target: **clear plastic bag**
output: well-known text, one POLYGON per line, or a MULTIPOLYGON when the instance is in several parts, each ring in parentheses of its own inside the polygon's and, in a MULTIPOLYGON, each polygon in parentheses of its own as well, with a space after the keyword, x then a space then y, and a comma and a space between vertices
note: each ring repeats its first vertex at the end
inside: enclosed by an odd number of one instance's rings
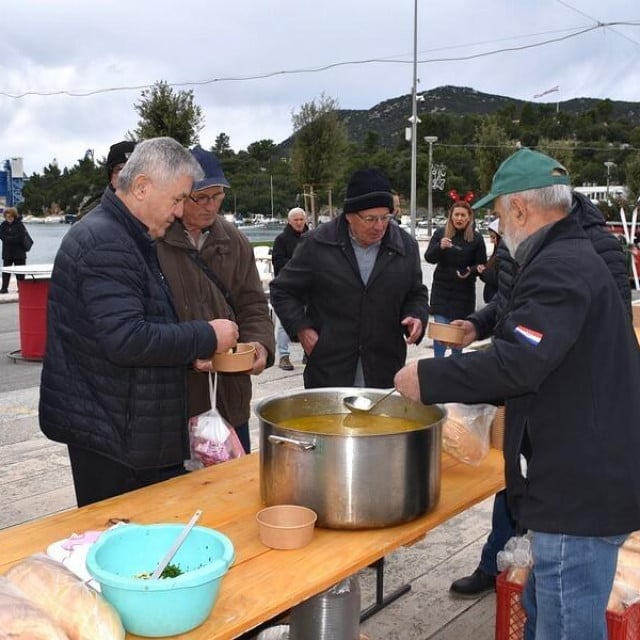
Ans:
POLYGON ((190 471, 199 469, 245 455, 242 445, 233 427, 226 422, 216 408, 217 373, 215 373, 213 382, 209 373, 209 386, 211 405, 211 409, 189 419, 189 429, 191 458, 185 461, 185 468, 190 471))
POLYGON ((47 613, 30 600, 6 577, 0 575, 0 640, 70 640, 64 632, 47 613))
POLYGON ((61 563, 56 561, 44 554, 35 554, 12 566, 5 576, 34 603, 48 614, 65 633, 69 640, 125 640, 125 631, 118 613, 104 598, 61 563))
POLYGON ((478 465, 487 454, 490 446, 490 431, 497 407, 489 404, 480 404, 470 405, 455 403, 449 403, 444 405, 447 415, 443 423, 443 441, 442 446, 444 451, 466 464, 478 465))

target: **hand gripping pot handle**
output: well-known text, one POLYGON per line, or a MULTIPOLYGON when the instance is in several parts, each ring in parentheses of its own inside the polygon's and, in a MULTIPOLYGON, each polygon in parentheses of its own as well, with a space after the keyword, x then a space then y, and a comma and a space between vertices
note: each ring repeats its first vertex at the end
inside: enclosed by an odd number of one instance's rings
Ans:
POLYGON ((312 442, 307 442, 301 441, 296 439, 272 434, 268 436, 268 441, 272 444, 276 445, 277 444, 288 445, 293 446, 300 449, 304 451, 310 451, 316 448, 316 444, 312 442))

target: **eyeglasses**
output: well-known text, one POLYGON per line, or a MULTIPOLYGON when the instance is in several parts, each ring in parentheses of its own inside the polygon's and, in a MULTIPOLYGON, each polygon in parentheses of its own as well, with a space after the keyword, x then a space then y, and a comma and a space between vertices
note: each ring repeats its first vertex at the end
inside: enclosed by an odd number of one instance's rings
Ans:
POLYGON ((373 226, 377 222, 387 223, 394 218, 394 214, 387 214, 379 216, 368 215, 366 216, 361 215, 358 211, 356 214, 365 224, 369 226, 373 226))
POLYGON ((208 206, 210 202, 215 203, 221 201, 225 196, 225 192, 221 192, 211 195, 198 195, 194 196, 190 195, 189 199, 198 205, 204 207, 208 206))

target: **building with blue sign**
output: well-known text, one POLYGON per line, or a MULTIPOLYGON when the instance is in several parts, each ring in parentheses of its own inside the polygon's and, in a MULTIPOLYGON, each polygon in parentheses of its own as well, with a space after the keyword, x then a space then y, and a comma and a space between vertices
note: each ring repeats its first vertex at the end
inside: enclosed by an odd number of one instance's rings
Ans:
POLYGON ((3 162, 0 166, 0 207, 17 207, 23 200, 22 192, 25 180, 23 168, 23 158, 11 158, 3 162))

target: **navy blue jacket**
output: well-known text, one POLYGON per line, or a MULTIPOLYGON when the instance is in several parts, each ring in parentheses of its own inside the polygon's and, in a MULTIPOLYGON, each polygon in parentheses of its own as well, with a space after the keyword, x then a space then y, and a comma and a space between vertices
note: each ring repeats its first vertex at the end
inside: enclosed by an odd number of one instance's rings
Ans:
POLYGON ((302 328, 313 328, 319 333, 319 339, 309 358, 304 374, 305 387, 310 388, 353 385, 358 359, 362 359, 366 386, 381 388, 392 387, 394 374, 405 364, 406 352, 402 319, 411 316, 421 319, 426 327, 428 316, 428 291, 423 282, 417 242, 395 224, 389 224, 381 243, 374 267, 367 284, 363 283, 349 235, 346 219, 341 215, 304 235, 294 254, 270 285, 271 299, 275 312, 289 335, 296 336, 302 328))
POLYGON ((189 456, 186 401, 186 367, 196 358, 210 357, 217 344, 214 332, 206 321, 178 322, 157 260, 155 242, 148 236, 146 227, 133 216, 114 192, 106 188, 99 206, 73 226, 65 236, 56 257, 50 284, 47 318, 47 341, 41 381, 39 414, 41 430, 51 439, 100 454, 134 468, 157 468, 178 464, 189 456))
POLYGON ((506 419, 504 451, 508 500, 513 516, 521 526, 536 531, 585 536, 603 536, 627 533, 640 528, 640 422, 640 350, 625 306, 609 270, 579 224, 578 216, 569 216, 554 224, 536 244, 516 275, 503 315, 498 320, 491 348, 454 358, 422 360, 418 366, 422 402, 452 402, 478 403, 505 397, 506 419), (527 472, 523 472, 522 458, 527 460, 527 472))

